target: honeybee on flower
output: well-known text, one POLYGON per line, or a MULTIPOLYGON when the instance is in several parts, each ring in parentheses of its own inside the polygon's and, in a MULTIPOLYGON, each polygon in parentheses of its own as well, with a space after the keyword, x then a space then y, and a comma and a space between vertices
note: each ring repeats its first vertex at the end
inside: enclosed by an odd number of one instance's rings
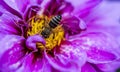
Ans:
POLYGON ((108 72, 112 71, 113 72, 118 68, 120 67, 120 61, 119 63, 120 58, 119 41, 115 40, 119 38, 119 34, 118 30, 120 25, 118 20, 119 16, 118 15, 119 11, 115 11, 119 9, 119 4, 110 6, 107 1, 97 0, 86 0, 82 1, 76 0, 75 1, 69 0, 14 0, 6 1, 8 0, 3 0, 1 1, 0 2, 0 71, 3 72, 84 72, 88 71, 93 72, 108 72), (111 7, 115 7, 112 10, 111 12, 111 7), (113 30, 110 30, 112 26, 113 30), (109 66, 111 67, 113 68, 109 68, 109 66))

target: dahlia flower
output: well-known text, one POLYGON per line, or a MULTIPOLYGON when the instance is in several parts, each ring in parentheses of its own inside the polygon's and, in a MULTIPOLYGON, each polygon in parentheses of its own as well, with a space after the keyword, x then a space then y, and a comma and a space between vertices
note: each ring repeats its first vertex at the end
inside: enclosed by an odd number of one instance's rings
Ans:
POLYGON ((86 0, 82 1, 76 0, 75 1, 71 0, 1 0, 0 3, 0 72, 104 72, 113 72, 118 68, 120 67, 120 52, 119 39, 120 41, 119 34, 119 18, 118 14, 120 11, 118 10, 119 8, 119 3, 113 4, 106 2, 108 1, 96 0, 86 0), (50 33, 47 36, 46 33, 50 33))

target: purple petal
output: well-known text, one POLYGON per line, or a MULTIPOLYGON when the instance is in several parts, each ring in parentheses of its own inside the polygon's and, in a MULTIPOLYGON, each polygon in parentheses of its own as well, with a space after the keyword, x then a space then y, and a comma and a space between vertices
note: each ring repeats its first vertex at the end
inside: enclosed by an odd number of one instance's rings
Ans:
POLYGON ((22 11, 24 13, 27 9, 29 6, 38 5, 40 5, 42 2, 42 0, 24 0, 20 1, 22 0, 16 0, 18 1, 14 0, 17 6, 21 13, 22 11))
POLYGON ((119 25, 119 20, 120 16, 119 18, 120 9, 119 11, 120 2, 112 2, 114 3, 110 2, 103 1, 98 7, 94 9, 88 17, 85 17, 88 19, 86 21, 90 23, 90 25, 95 25, 108 26, 112 26, 119 25))
POLYGON ((2 14, 2 16, 0 18, 0 32, 2 33, 9 34, 13 34, 20 35, 21 33, 20 28, 18 28, 17 24, 14 20, 16 19, 17 21, 18 18, 11 14, 7 13, 6 14, 2 14))
POLYGON ((89 17, 86 18, 86 20, 88 24, 87 27, 88 25, 88 31, 102 31, 111 33, 114 37, 115 35, 115 37, 118 41, 120 45, 120 11, 119 6, 120 8, 120 2, 109 2, 105 1, 103 2, 102 2, 100 6, 94 9, 89 16, 89 17))
POLYGON ((4 13, 0 12, 0 16, 4 13))
POLYGON ((2 15, 6 10, 2 7, 0 5, 0 16, 2 16, 2 15))
POLYGON ((66 0, 71 3, 73 4, 71 5, 73 5, 75 10, 74 11, 73 13, 78 15, 82 18, 84 18, 88 16, 91 12, 94 7, 95 7, 100 3, 101 3, 102 0, 80 0, 82 1, 78 0, 75 1, 71 0, 66 0))
POLYGON ((31 53, 29 54, 25 57, 22 65, 21 68, 20 68, 16 71, 21 72, 47 72, 45 71, 51 72, 51 68, 49 64, 42 55, 44 55, 39 52, 35 52, 37 53, 31 53))
POLYGON ((0 0, 0 5, 5 9, 11 13, 17 16, 22 19, 22 15, 17 11, 9 6, 4 0, 2 0, 1 2, 0 0))
POLYGON ((38 42, 45 44, 45 40, 39 35, 35 35, 33 36, 29 36, 26 41, 26 45, 28 49, 32 50, 37 51, 36 44, 38 42))
POLYGON ((56 52, 54 57, 50 56, 49 54, 45 54, 46 57, 50 64, 56 69, 60 71, 64 71, 67 72, 65 71, 70 72, 77 72, 78 71, 79 72, 80 71, 80 67, 86 62, 86 54, 83 52, 78 49, 80 48, 78 48, 71 43, 67 42, 64 42, 60 47, 60 49, 57 48, 57 52, 56 52))
MULTIPOLYGON (((103 51, 102 50, 97 50, 96 48, 95 49, 93 48, 93 50, 91 50, 91 51, 87 52, 87 55, 88 55, 88 59, 90 62, 94 62, 95 63, 98 59, 100 62, 109 62, 109 61, 112 61, 116 59, 116 56, 113 54, 109 52, 103 51)), ((91 47, 92 48, 92 47, 91 47)))
POLYGON ((26 50, 24 48, 24 40, 25 42, 24 38, 20 37, 21 36, 10 35, 6 35, 0 34, 0 71, 5 72, 7 72, 14 71, 20 67, 22 58, 25 56, 26 50))
POLYGON ((95 33, 89 33, 81 36, 79 35, 74 36, 70 38, 70 41, 74 43, 74 45, 77 45, 81 49, 85 51, 86 51, 88 58, 88 62, 95 63, 107 63, 115 60, 119 58, 120 58, 119 53, 120 55, 119 46, 113 37, 110 36, 110 35, 98 32, 93 32, 95 33))
POLYGON ((67 16, 67 17, 63 19, 61 23, 62 23, 66 33, 70 34, 68 35, 73 35, 78 34, 82 31, 86 29, 86 24, 81 20, 77 17, 75 16, 67 16))
POLYGON ((88 63, 87 63, 83 65, 81 69, 81 72, 97 72, 94 68, 93 66, 88 63))
POLYGON ((108 63, 100 64, 95 65, 100 69, 105 72, 115 72, 119 67, 120 69, 120 61, 116 61, 108 63))
POLYGON ((38 11, 40 11, 40 7, 38 6, 30 6, 26 11, 24 15, 24 17, 26 21, 33 17, 33 16, 37 15, 38 11))
POLYGON ((73 10, 73 6, 70 4, 72 3, 66 2, 63 0, 52 0, 46 4, 44 14, 48 16, 53 15, 55 15, 67 13, 71 13, 73 10))

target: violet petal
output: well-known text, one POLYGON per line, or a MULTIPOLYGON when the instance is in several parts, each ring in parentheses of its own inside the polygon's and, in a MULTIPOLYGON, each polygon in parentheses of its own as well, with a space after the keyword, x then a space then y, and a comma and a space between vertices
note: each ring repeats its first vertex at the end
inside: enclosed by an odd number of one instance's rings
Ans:
POLYGON ((11 14, 7 13, 3 14, 2 15, 0 18, 0 32, 2 33, 9 34, 13 34, 20 35, 21 33, 20 29, 18 28, 17 24, 14 20, 16 19, 17 21, 18 18, 11 14))
POLYGON ((54 57, 50 56, 49 54, 45 54, 45 56, 49 62, 56 70, 60 71, 64 71, 67 72, 65 71, 72 72, 80 71, 80 67, 86 62, 86 54, 82 51, 80 51, 80 49, 68 42, 64 42, 60 47, 60 49, 57 48, 57 52, 56 52, 54 57))
POLYGON ((81 35, 72 36, 69 40, 73 43, 79 47, 83 50, 86 51, 88 58, 88 62, 95 63, 107 63, 115 60, 119 58, 120 58, 119 54, 120 54, 119 46, 118 44, 113 37, 110 36, 110 35, 99 32, 92 32, 94 33, 89 33, 79 36, 81 35))
POLYGON ((93 66, 88 63, 87 63, 83 65, 81 69, 81 72, 98 72, 93 68, 95 67, 91 67, 93 66))
POLYGON ((20 67, 22 58, 25 56, 26 50, 24 48, 24 43, 25 39, 19 36, 13 35, 8 35, 0 34, 0 71, 4 72, 8 71, 6 72, 13 71, 14 71, 20 67))
POLYGON ((4 0, 3 0, 1 1, 0 2, 0 6, 1 6, 11 13, 17 16, 22 19, 22 15, 17 11, 9 6, 4 0))
POLYGON ((101 3, 102 0, 80 0, 82 1, 78 0, 75 1, 71 0, 66 0, 71 3, 72 3, 73 7, 74 5, 74 10, 73 14, 79 15, 80 18, 86 18, 91 12, 93 8, 94 8, 101 3))
POLYGON ((74 16, 66 16, 68 17, 64 17, 64 18, 61 23, 62 23, 66 33, 70 34, 68 35, 73 35, 78 34, 82 31, 86 29, 86 24, 82 21, 84 20, 80 20, 78 17, 74 16))
POLYGON ((30 6, 26 11, 24 15, 24 17, 26 21, 33 17, 34 16, 38 13, 39 10, 40 12, 40 8, 41 7, 37 6, 33 5, 35 6, 30 6))
POLYGON ((0 12, 0 16, 4 13, 0 12))
POLYGON ((20 1, 22 0, 16 0, 18 1, 14 0, 17 6, 21 13, 22 11, 24 13, 27 9, 29 6, 36 5, 40 5, 42 2, 42 0, 24 0, 20 1))
POLYGON ((95 8, 91 13, 86 19, 86 21, 88 24, 87 23, 88 29, 87 27, 88 31, 102 31, 110 33, 116 38, 120 45, 120 11, 119 6, 120 8, 120 2, 109 2, 105 1, 101 3, 99 7, 95 8))
POLYGON ((73 6, 70 4, 72 3, 66 2, 63 0, 52 0, 50 1, 46 4, 44 14, 48 16, 53 15, 57 15, 67 13, 67 12, 70 13, 73 11, 73 6))
POLYGON ((28 49, 32 50, 37 51, 36 44, 38 42, 45 44, 45 40, 39 35, 35 35, 33 36, 29 36, 26 41, 26 45, 28 49))
POLYGON ((0 7, 0 16, 2 16, 2 14, 6 11, 1 5, 0 7))
POLYGON ((100 69, 105 72, 116 72, 117 69, 120 68, 120 61, 116 61, 118 60, 108 63, 103 63, 95 65, 100 69))
POLYGON ((22 66, 16 71, 19 72, 47 72, 45 71, 50 72, 51 72, 51 67, 47 61, 45 60, 44 56, 41 56, 44 54, 41 54, 38 52, 39 53, 35 52, 37 53, 33 52, 27 55, 26 56, 24 59, 22 66))

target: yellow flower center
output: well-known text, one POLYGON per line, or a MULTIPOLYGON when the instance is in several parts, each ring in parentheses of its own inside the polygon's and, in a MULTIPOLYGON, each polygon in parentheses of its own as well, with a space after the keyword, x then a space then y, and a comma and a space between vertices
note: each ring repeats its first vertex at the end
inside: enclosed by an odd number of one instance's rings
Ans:
MULTIPOLYGON (((64 28, 63 30, 62 25, 59 24, 57 27, 53 28, 50 29, 52 29, 50 34, 48 38, 45 38, 46 43, 45 46, 41 43, 38 43, 36 44, 37 48, 43 49, 46 48, 48 50, 50 50, 57 46, 59 46, 62 40, 64 40, 64 28)), ((38 34, 41 36, 42 36, 41 33, 46 27, 50 27, 49 24, 49 23, 52 18, 53 17, 48 17, 43 15, 41 16, 35 16, 30 19, 29 22, 30 27, 28 28, 27 32, 27 36, 30 36, 38 34)))

